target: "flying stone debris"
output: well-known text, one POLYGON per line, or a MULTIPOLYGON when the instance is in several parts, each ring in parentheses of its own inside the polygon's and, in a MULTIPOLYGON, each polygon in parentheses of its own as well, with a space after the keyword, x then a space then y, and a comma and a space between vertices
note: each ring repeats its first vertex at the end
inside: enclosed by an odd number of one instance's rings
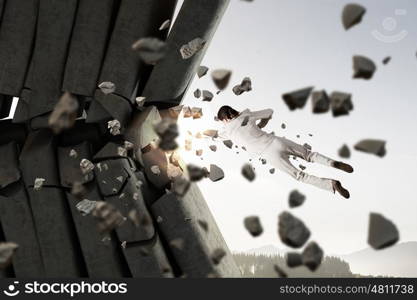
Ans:
POLYGON ((288 212, 284 212, 279 215, 278 228, 278 233, 280 238, 282 242, 288 246, 295 248, 299 248, 303 246, 310 236, 310 231, 302 221, 294 216, 288 212))
POLYGON ((244 219, 244 226, 249 233, 254 237, 256 237, 260 236, 263 232, 263 228, 261 224, 260 220, 258 216, 249 216, 244 219))
POLYGON ((242 174, 247 180, 252 181, 254 180, 256 176, 252 166, 251 164, 245 164, 242 168, 241 172, 242 174))
POLYGON ((180 53, 183 59, 189 59, 202 49, 206 43, 206 41, 200 38, 196 38, 184 45, 180 48, 180 53))
POLYGON ((252 83, 250 78, 249 77, 245 77, 242 81, 241 84, 234 86, 232 90, 233 90, 234 94, 238 96, 244 93, 244 92, 248 92, 252 90, 252 83))
POLYGON ((135 42, 132 46, 133 50, 137 51, 141 59, 147 64, 154 65, 158 62, 165 56, 166 46, 165 42, 162 41, 157 38, 147 37, 149 38, 142 38, 135 42))
POLYGON ((362 19, 366 12, 366 10, 363 6, 356 4, 347 4, 344 8, 342 14, 342 22, 345 29, 346 30, 348 30, 362 21, 362 19))
POLYGON ((395 244, 399 239, 399 232, 397 228, 393 222, 385 218, 383 215, 375 213, 371 213, 369 218, 368 239, 368 243, 373 249, 380 250, 386 248, 395 244))
POLYGON ((302 89, 284 94, 282 97, 284 101, 287 105, 290 110, 292 111, 296 109, 300 109, 304 107, 313 89, 313 87, 308 87, 303 89, 302 89))
POLYGON ((114 93, 114 92, 116 89, 115 83, 106 81, 107 82, 101 82, 98 86, 99 88, 103 93, 107 95, 108 94, 114 93))
POLYGON ((353 59, 353 68, 354 72, 353 77, 355 79, 364 79, 368 80, 372 78, 377 68, 376 67, 375 63, 370 59, 366 57, 362 56, 354 56, 353 59))
POLYGON ((214 83, 219 90, 224 90, 228 85, 229 84, 232 73, 230 70, 222 69, 218 69, 213 71, 212 71, 211 75, 214 83))
POLYGON ((386 155, 386 151, 385 146, 386 146, 386 142, 382 140, 368 139, 364 139, 366 140, 362 140, 359 142, 354 146, 355 150, 371 154, 374 154, 380 157, 384 157, 386 155))
POLYGON ((305 201, 306 197, 301 193, 297 190, 293 190, 289 195, 289 207, 292 208, 298 207, 302 205, 305 201))

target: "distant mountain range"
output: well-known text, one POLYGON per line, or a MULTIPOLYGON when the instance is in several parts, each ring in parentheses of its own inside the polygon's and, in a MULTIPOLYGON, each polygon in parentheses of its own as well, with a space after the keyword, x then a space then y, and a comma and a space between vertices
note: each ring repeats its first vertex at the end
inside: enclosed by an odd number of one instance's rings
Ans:
MULTIPOLYGON (((378 251, 368 248, 345 255, 330 255, 332 256, 336 256, 349 263, 351 271, 355 274, 377 276, 402 277, 417 277, 417 242, 404 242, 383 250, 378 251)), ((265 246, 244 251, 244 253, 251 254, 278 255, 285 256, 286 251, 279 248, 273 245, 267 245, 265 246)))

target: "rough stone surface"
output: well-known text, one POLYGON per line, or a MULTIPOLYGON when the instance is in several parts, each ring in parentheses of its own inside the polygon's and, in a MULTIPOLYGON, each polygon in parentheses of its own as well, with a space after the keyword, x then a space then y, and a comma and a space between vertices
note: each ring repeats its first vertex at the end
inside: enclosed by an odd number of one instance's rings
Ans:
POLYGON ((363 17, 366 12, 366 9, 362 6, 358 4, 347 4, 344 8, 342 14, 342 22, 345 29, 346 30, 347 30, 360 23, 361 22, 363 17))
POLYGON ((366 140, 362 140, 359 142, 354 146, 355 150, 371 154, 374 154, 380 157, 384 157, 386 154, 386 150, 385 148, 386 142, 382 140, 368 139, 364 139, 366 140))
POLYGON ((305 266, 311 270, 309 271, 316 271, 316 270, 320 265, 322 261, 324 255, 323 251, 316 242, 313 241, 308 244, 305 248, 302 253, 302 261, 305 266))
POLYGON ((258 216, 249 216, 244 219, 244 225, 246 229, 253 237, 257 237, 260 236, 263 232, 263 228, 261 224, 260 220, 258 216))
POLYGON ((302 221, 294 216, 288 212, 284 212, 279 215, 278 229, 278 233, 280 238, 282 242, 288 246, 295 248, 299 248, 303 246, 310 236, 310 231, 302 221))
POLYGON ((252 166, 251 164, 245 164, 242 168, 241 172, 242 174, 247 180, 252 181, 254 180, 256 176, 252 166))
POLYGON ((354 72, 353 77, 355 79, 359 79, 359 78, 368 80, 372 78, 377 68, 374 62, 370 59, 366 57, 362 56, 354 56, 353 59, 353 68, 354 72))
POLYGON ((297 190, 293 190, 289 195, 289 204, 290 208, 293 208, 301 206, 305 201, 306 197, 297 190))
POLYGON ((211 181, 215 182, 219 181, 223 179, 225 175, 223 170, 221 168, 214 164, 211 164, 210 167, 210 172, 209 177, 211 181))
POLYGON ((206 42, 202 39, 200 38, 196 38, 184 45, 180 48, 180 52, 183 59, 188 59, 192 57, 192 56, 203 48, 206 42))
POLYGON ((399 239, 399 232, 395 224, 391 221, 387 219, 382 215, 377 213, 371 213, 369 218, 368 239, 368 243, 373 249, 380 250, 386 248, 395 244, 399 239))
POLYGON ((296 109, 300 109, 304 107, 313 89, 313 87, 309 87, 302 89, 292 92, 284 94, 282 97, 284 101, 287 105, 290 110, 292 111, 296 109))

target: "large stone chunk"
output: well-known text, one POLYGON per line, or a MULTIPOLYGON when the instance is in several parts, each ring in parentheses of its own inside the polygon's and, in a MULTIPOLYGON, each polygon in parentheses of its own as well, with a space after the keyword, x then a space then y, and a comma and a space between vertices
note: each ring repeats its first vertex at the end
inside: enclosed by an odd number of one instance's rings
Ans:
POLYGON ((373 249, 380 250, 389 247, 396 243, 399 239, 399 232, 397 228, 393 222, 385 218, 383 215, 375 213, 371 213, 369 218, 368 239, 368 243, 373 249))
POLYGON ((287 105, 290 110, 292 111, 296 109, 300 109, 304 107, 313 89, 313 87, 308 87, 306 88, 284 94, 282 97, 284 101, 287 105))
POLYGON ((360 78, 368 80, 372 78, 377 68, 374 62, 370 59, 366 57, 362 56, 354 56, 353 59, 353 69, 354 71, 353 78, 358 79, 360 78))
POLYGON ((349 4, 344 7, 342 15, 342 22, 345 29, 347 30, 356 25, 360 23, 363 17, 366 12, 366 9, 362 6, 358 4, 349 4))
POLYGON ((246 229, 253 237, 257 237, 260 236, 263 232, 263 228, 261 224, 260 220, 258 216, 249 216, 244 219, 244 225, 246 229))
POLYGON ((295 248, 299 248, 303 246, 310 236, 310 231, 302 221, 294 216, 288 212, 284 212, 279 215, 278 229, 278 233, 280 238, 282 242, 288 246, 295 248))
POLYGON ((380 157, 384 157, 386 154, 386 150, 385 148, 386 142, 382 140, 366 139, 359 142, 354 146, 355 150, 356 150, 371 154, 374 154, 380 157))
POLYGON ((312 92, 312 109, 313 113, 325 113, 329 111, 330 107, 330 100, 325 90, 322 91, 312 92))
POLYGON ((347 93, 339 92, 333 92, 330 97, 331 101, 331 105, 333 116, 336 117, 346 115, 348 115, 351 110, 353 110, 353 104, 351 99, 352 95, 347 93))
POLYGON ((292 208, 294 208, 302 205, 304 202, 306 198, 305 195, 301 194, 298 190, 294 190, 290 193, 289 198, 289 206, 292 208))
POLYGON ((308 244, 305 248, 302 253, 302 261, 304 265, 312 271, 315 271, 320 265, 322 261, 323 257, 323 251, 317 243, 313 241, 308 244))

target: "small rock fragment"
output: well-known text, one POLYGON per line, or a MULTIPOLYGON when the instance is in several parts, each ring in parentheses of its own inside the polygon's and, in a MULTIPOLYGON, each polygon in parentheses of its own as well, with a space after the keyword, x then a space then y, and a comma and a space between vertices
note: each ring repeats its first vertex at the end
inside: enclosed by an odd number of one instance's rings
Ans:
POLYGON ((381 140, 369 139, 364 139, 366 140, 362 140, 359 142, 354 146, 355 150, 371 154, 374 154, 380 157, 384 157, 386 154, 386 148, 385 150, 386 141, 381 140))
POLYGON ((199 66, 198 71, 197 69, 197 74, 199 78, 200 78, 206 75, 209 69, 208 67, 204 66, 199 66))
POLYGON ((162 59, 165 55, 166 47, 166 43, 156 38, 148 37, 150 38, 142 38, 135 42, 132 46, 133 50, 137 51, 141 59, 147 64, 154 65, 162 59))
POLYGON ((132 223, 137 227, 139 227, 141 222, 140 223, 140 219, 138 211, 135 209, 133 209, 129 211, 128 215, 129 221, 130 219, 132 223))
POLYGON ((121 244, 121 246, 124 250, 125 249, 127 245, 127 241, 123 241, 121 244))
POLYGON ((344 7, 342 15, 342 22, 345 29, 346 30, 347 30, 361 22, 363 17, 366 12, 366 9, 362 6, 358 4, 348 4, 344 7))
POLYGON ((196 38, 184 45, 180 48, 180 53, 183 59, 188 59, 195 55, 195 53, 196 53, 202 49, 206 43, 207 42, 200 38, 196 38))
POLYGON ((245 77, 242 81, 240 85, 237 85, 233 87, 233 90, 234 94, 238 96, 244 93, 244 92, 248 92, 252 90, 252 83, 250 78, 249 77, 245 77))
POLYGON ((69 155, 69 156, 73 158, 77 158, 78 157, 78 153, 75 151, 77 150, 71 149, 69 155))
POLYGON ((202 101, 204 101, 208 102, 212 101, 212 100, 214 96, 211 92, 207 90, 203 90, 202 95, 203 97, 202 101))
POLYGON ((160 175, 161 173, 161 171, 158 165, 153 165, 152 167, 151 165, 151 169, 150 167, 152 173, 156 175, 160 175))
POLYGON ((184 147, 186 151, 191 151, 192 149, 192 141, 191 139, 187 139, 186 138, 184 147))
POLYGON ((77 181, 76 181, 72 184, 71 193, 72 195, 78 199, 82 199, 85 195, 86 194, 86 190, 84 186, 81 182, 77 181))
POLYGON ((187 168, 189 175, 190 181, 195 182, 195 181, 199 181, 204 178, 208 176, 209 174, 208 170, 205 168, 201 168, 197 166, 190 164, 187 167, 187 168))
POLYGON ((76 207, 79 212, 83 215, 88 215, 95 209, 96 205, 97 202, 86 199, 84 199, 76 204, 76 207))
POLYGON ((91 214, 99 220, 98 226, 99 232, 108 232, 114 229, 122 224, 126 220, 116 208, 110 204, 102 201, 97 201, 94 209, 91 214))
POLYGON ((313 87, 309 87, 302 89, 292 92, 284 94, 282 97, 284 101, 287 105, 290 110, 292 111, 296 109, 300 109, 304 107, 313 89, 313 87))
POLYGON ((169 28, 171 24, 171 22, 168 18, 167 20, 163 22, 159 28, 159 31, 163 31, 164 30, 169 29, 169 28))
POLYGON ((323 257, 323 251, 316 242, 313 241, 308 244, 305 248, 302 253, 302 261, 304 265, 312 271, 314 272, 320 265, 322 261, 323 257))
POLYGON ((203 152, 203 150, 202 149, 198 149, 197 151, 196 149, 196 156, 202 156, 203 152))
POLYGON ((219 131, 210 129, 208 130, 203 131, 203 134, 206 136, 212 137, 214 138, 218 136, 218 132, 219 131))
POLYGON ((303 265, 302 258, 302 257, 299 253, 295 252, 289 252, 288 254, 287 252, 286 258, 287 266, 291 268, 294 268, 303 265))
POLYGON ((136 97, 135 100, 137 107, 141 108, 142 107, 143 107, 146 101, 146 97, 138 96, 140 97, 136 97))
POLYGON ((196 89, 194 92, 194 97, 198 99, 199 98, 200 98, 202 94, 200 89, 196 89))
POLYGON ((226 140, 222 142, 224 143, 223 144, 227 147, 231 149, 232 149, 233 145, 233 142, 230 140, 226 140))
POLYGON ((183 108, 183 114, 184 118, 188 118, 193 116, 192 115, 191 108, 187 106, 186 106, 184 107, 183 108))
POLYGON ((301 193, 297 190, 293 190, 289 195, 289 207, 292 208, 298 207, 302 205, 305 201, 306 197, 301 193))
POLYGON ((216 265, 218 265, 221 261, 226 255, 226 253, 223 249, 219 248, 218 248, 214 250, 211 256, 212 262, 216 265))
POLYGON ((121 126, 120 122, 117 120, 111 120, 110 122, 109 120, 107 126, 110 131, 110 132, 113 136, 120 135, 121 131, 120 133, 121 126))
POLYGON ((176 238, 178 239, 174 239, 169 242, 170 245, 178 250, 183 250, 184 246, 184 240, 180 238, 176 238))
POLYGON ((91 173, 94 169, 94 164, 90 161, 87 159, 82 159, 80 163, 80 168, 82 172, 82 174, 86 175, 91 173))
POLYGON ((211 151, 216 152, 217 150, 217 146, 215 145, 210 145, 209 147, 211 151))
POLYGON ((179 135, 179 133, 177 123, 167 118, 168 119, 164 119, 160 122, 154 126, 155 132, 156 132, 160 139, 158 144, 159 148, 165 151, 172 151, 178 148, 178 145, 175 140, 179 135))
POLYGON ((333 92, 330 97, 331 101, 331 105, 333 116, 336 117, 346 115, 348 115, 351 110, 353 110, 353 104, 351 98, 351 94, 339 92, 333 92))
POLYGON ((191 110, 191 114, 193 118, 194 119, 198 119, 202 117, 203 116, 202 109, 203 108, 193 107, 191 110))
POLYGON ((222 69, 218 69, 216 70, 215 70, 211 73, 213 82, 219 90, 223 90, 228 86, 231 76, 232 72, 230 70, 222 69))
POLYGON ((282 129, 286 129, 286 124, 284 123, 282 123, 281 126, 282 129))
POLYGON ((107 82, 107 81, 99 84, 98 86, 103 93, 107 95, 108 94, 114 93, 114 92, 116 88, 115 84, 112 82, 107 82))
POLYGON ((330 107, 330 100, 325 90, 322 91, 317 91, 312 93, 312 99, 313 113, 325 113, 329 111, 330 107))
POLYGON ((1 242, 0 245, 0 270, 4 270, 6 268, 11 264, 13 255, 18 247, 19 246, 15 243, 11 242, 1 242))
POLYGON ((300 163, 299 167, 303 172, 306 168, 306 166, 305 166, 301 164, 300 163))
POLYGON ((345 144, 338 150, 338 153, 341 158, 345 158, 346 159, 350 158, 351 154, 349 147, 345 144))
POLYGON ((214 164, 211 164, 210 167, 209 175, 209 179, 214 182, 215 182, 219 181, 223 179, 225 175, 223 170, 221 168, 214 164))
POLYGON ((73 127, 77 117, 79 106, 78 101, 76 97, 70 93, 66 92, 61 97, 58 102, 55 106, 49 118, 48 123, 49 126, 55 134, 58 134, 64 130, 73 127))
POLYGON ((273 168, 269 170, 270 175, 271 174, 274 174, 275 173, 275 169, 273 168))
POLYGON ((359 78, 368 80, 372 78, 376 70, 376 66, 374 62, 370 59, 366 57, 362 56, 354 56, 353 59, 353 68, 354 72, 353 77, 355 79, 359 79, 359 78))
POLYGON ((295 217, 288 212, 284 212, 279 215, 278 229, 278 233, 280 238, 282 242, 288 246, 295 248, 299 248, 303 246, 310 236, 310 231, 301 220, 295 217))
POLYGON ((310 151, 312 150, 312 146, 307 143, 304 143, 303 146, 304 148, 310 151))
POLYGON ((383 62, 384 65, 386 65, 391 61, 391 57, 389 56, 385 58, 384 58, 382 62, 383 62))
POLYGON ((45 181, 45 179, 43 178, 35 178, 33 189, 37 191, 41 189, 45 181))
POLYGON ((376 250, 380 250, 386 248, 395 244, 399 239, 399 232, 397 228, 393 222, 385 218, 383 215, 375 213, 371 213, 369 218, 368 239, 368 243, 372 248, 376 250))
POLYGON ((251 164, 245 164, 242 168, 241 174, 242 172, 242 174, 247 180, 252 181, 254 180, 256 176, 252 166, 251 164))
POLYGON ((258 216, 249 216, 244 219, 244 225, 246 229, 253 237, 257 237, 260 236, 263 232, 263 228, 261 224, 260 220, 258 216))

